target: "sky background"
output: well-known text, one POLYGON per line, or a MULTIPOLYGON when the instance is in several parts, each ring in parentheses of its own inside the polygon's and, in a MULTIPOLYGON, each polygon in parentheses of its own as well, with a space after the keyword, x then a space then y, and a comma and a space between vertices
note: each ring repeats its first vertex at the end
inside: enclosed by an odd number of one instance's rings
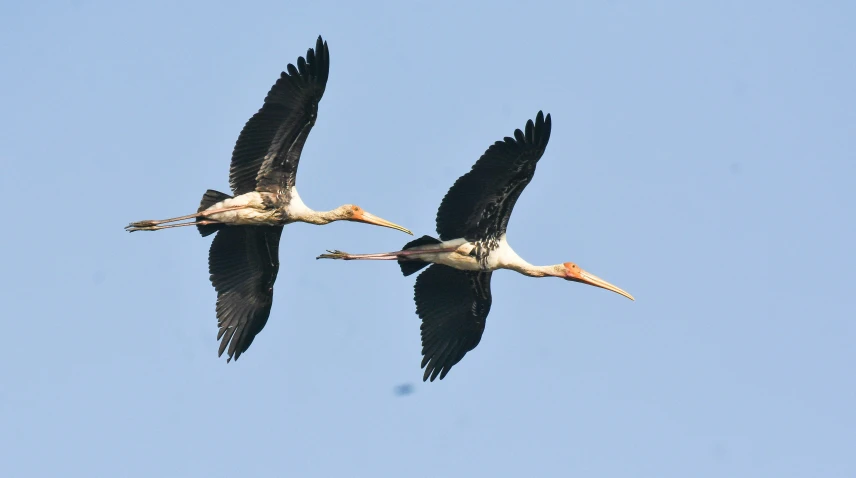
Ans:
POLYGON ((5 203, 0 236, 0 297, 5 363, 0 370, 0 458, 5 476, 233 477, 238 476, 569 477, 856 477, 856 314, 852 313, 856 194, 856 2, 593 2, 369 2, 127 2, 72 0, 56 2, 4 2, 0 8, 0 183, 5 203), (297 183, 305 203, 318 210, 353 203, 422 234, 433 234, 436 209, 447 190, 493 142, 509 135, 542 109, 554 116, 551 142, 509 225, 509 240, 519 254, 534 264, 575 263, 634 294, 636 302, 584 285, 499 271, 492 282, 494 301, 483 339, 441 382, 421 382, 419 324, 412 298, 413 277, 403 278, 394 263, 315 261, 329 247, 356 253, 396 250, 411 238, 393 230, 348 223, 286 227, 272 314, 267 326, 236 364, 217 358, 215 293, 207 278, 208 239, 190 228, 128 235, 127 222, 192 213, 206 188, 228 190, 228 166, 235 139, 283 68, 312 46, 319 33, 330 43, 331 75, 316 124, 305 147, 297 183))

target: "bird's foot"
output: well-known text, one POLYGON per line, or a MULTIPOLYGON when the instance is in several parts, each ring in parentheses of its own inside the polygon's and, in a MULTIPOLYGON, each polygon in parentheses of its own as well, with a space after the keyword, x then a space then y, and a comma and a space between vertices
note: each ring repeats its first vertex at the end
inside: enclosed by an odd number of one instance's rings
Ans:
POLYGON ((142 231, 153 231, 170 228, 190 226, 202 226, 212 224, 219 224, 219 221, 207 220, 195 221, 191 221, 174 224, 162 224, 169 221, 141 221, 132 223, 125 227, 125 230, 129 232, 142 231))
POLYGON ((134 225, 138 223, 134 223, 125 227, 125 230, 129 232, 142 231, 151 231, 159 229, 157 227, 153 225, 140 226, 134 225))
POLYGON ((124 228, 129 232, 132 232, 142 230, 154 230, 150 228, 160 224, 160 221, 150 220, 144 220, 142 221, 133 222, 124 228))
POLYGON ((342 251, 336 250, 327 250, 327 254, 322 254, 315 258, 318 259, 346 259, 350 257, 350 254, 342 251))

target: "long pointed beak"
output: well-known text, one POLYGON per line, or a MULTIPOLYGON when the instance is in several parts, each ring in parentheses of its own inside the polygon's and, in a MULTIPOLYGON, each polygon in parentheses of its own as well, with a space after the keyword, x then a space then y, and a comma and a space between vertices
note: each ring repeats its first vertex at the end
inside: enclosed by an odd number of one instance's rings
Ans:
POLYGON ((353 220, 379 226, 387 227, 401 231, 411 235, 414 235, 411 231, 399 225, 386 220, 376 216, 367 212, 363 212, 360 216, 354 217, 353 220))
POLYGON ((625 291, 618 287, 594 275, 583 270, 580 270, 580 275, 577 281, 590 285, 602 288, 619 294, 631 300, 635 301, 634 297, 625 291))

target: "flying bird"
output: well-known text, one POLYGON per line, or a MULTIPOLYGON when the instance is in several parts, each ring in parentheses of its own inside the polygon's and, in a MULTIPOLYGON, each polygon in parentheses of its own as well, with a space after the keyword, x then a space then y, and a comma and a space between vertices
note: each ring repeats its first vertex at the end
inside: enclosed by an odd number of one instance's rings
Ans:
POLYGON ((537 163, 545 151, 551 132, 551 116, 539 111, 534 121, 528 120, 524 131, 517 129, 513 137, 507 137, 489 147, 468 173, 460 177, 450 189, 442 201, 437 214, 436 222, 439 239, 425 235, 408 243, 400 251, 371 254, 350 254, 340 251, 329 251, 317 258, 351 260, 397 260, 403 274, 408 276, 430 265, 417 279, 414 286, 416 311, 422 322, 421 328, 423 381, 443 379, 453 366, 480 342, 492 301, 490 283, 493 270, 509 269, 531 277, 557 277, 610 290, 633 300, 630 294, 569 262, 546 266, 534 266, 523 259, 508 245, 506 230, 513 208, 523 190, 533 178, 537 163))
POLYGON ((149 220, 134 222, 125 228, 129 231, 152 231, 169 228, 195 225, 202 237, 216 233, 209 252, 210 279, 217 293, 216 313, 218 320, 219 357, 228 349, 228 361, 239 358, 248 348, 267 322, 272 307, 273 287, 279 268, 279 244, 284 224, 300 222, 322 225, 338 220, 355 221, 396 229, 413 235, 408 229, 373 215, 355 205, 347 204, 330 211, 315 211, 307 207, 300 198, 295 185, 298 166, 304 144, 316 120, 318 105, 324 93, 329 73, 329 53, 327 44, 319 35, 314 50, 309 48, 305 58, 299 57, 295 65, 290 63, 270 90, 261 108, 245 125, 238 138, 232 154, 229 180, 233 195, 209 189, 204 193, 197 213, 163 220, 149 220))

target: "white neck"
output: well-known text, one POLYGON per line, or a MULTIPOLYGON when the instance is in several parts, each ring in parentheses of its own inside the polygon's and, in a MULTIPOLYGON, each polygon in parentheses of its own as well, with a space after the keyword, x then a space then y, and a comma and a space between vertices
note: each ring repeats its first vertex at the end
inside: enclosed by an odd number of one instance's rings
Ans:
POLYGON ((521 259, 521 262, 506 265, 504 268, 516 271, 522 274, 532 277, 563 277, 563 273, 559 269, 565 267, 561 264, 556 265, 536 266, 531 264, 521 259))
POLYGON ((309 223, 319 225, 329 224, 331 222, 342 219, 342 214, 341 207, 330 211, 315 211, 304 204, 297 191, 296 187, 292 187, 290 191, 290 201, 287 207, 287 212, 288 216, 291 221, 309 223))
POLYGON ((499 246, 492 255, 497 253, 496 260, 496 267, 512 270, 531 277, 546 277, 551 276, 560 277, 564 277, 564 266, 561 264, 557 265, 537 266, 530 264, 518 255, 510 246, 505 235, 501 235, 499 246))

